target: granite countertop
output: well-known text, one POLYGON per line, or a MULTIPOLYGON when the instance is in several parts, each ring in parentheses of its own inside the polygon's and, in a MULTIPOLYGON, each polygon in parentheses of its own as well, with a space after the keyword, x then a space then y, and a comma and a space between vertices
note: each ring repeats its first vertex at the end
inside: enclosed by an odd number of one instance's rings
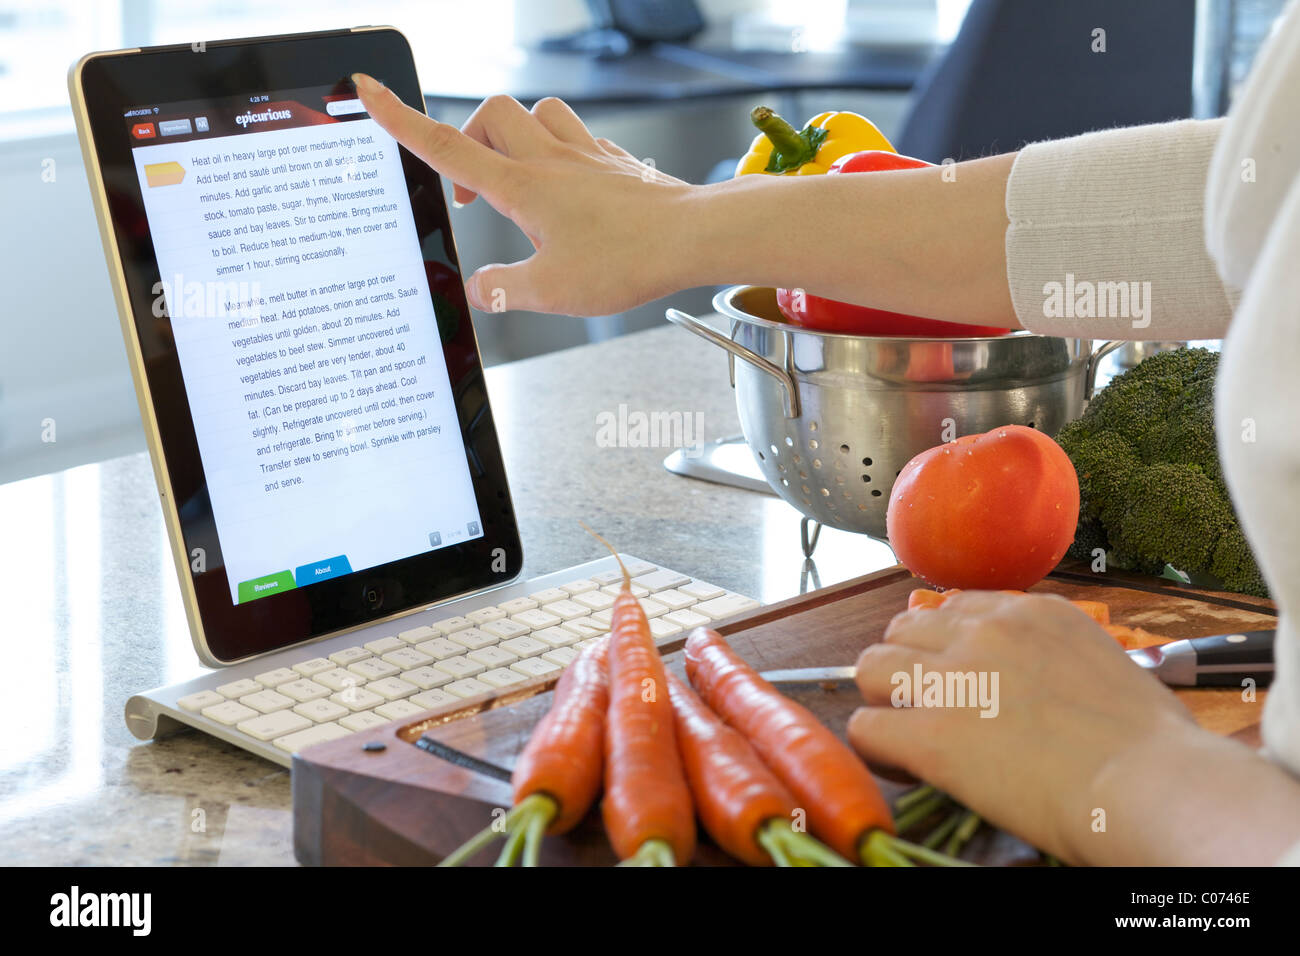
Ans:
MULTIPOLYGON (((192 730, 151 742, 139 742, 126 730, 122 706, 132 693, 194 677, 203 671, 192 649, 149 461, 142 453, 0 486, 0 515, 6 532, 0 567, 7 597, 0 628, 12 680, 1 697, 5 730, 0 743, 0 840, 6 864, 95 865, 293 865, 289 771, 192 730)), ((775 497, 675 476, 662 467, 667 448, 601 447, 597 441, 597 415, 620 410, 700 413, 706 441, 740 431, 724 354, 668 326, 490 369, 488 381, 524 542, 527 575, 544 574, 603 556, 604 552, 577 524, 584 519, 612 540, 620 549, 770 602, 798 594, 811 579, 825 585, 894 564, 888 546, 865 537, 825 530, 818 545, 815 568, 806 566, 799 545, 799 514, 775 497)))

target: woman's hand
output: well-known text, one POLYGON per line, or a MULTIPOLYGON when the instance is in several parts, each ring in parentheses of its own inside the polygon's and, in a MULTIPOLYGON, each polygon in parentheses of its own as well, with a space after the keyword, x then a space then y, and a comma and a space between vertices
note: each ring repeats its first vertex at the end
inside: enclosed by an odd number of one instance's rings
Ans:
POLYGON ((859 658, 857 682, 868 706, 856 712, 849 724, 850 741, 869 760, 903 769, 935 785, 997 825, 1072 864, 1269 864, 1300 837, 1300 784, 1244 746, 1202 731, 1172 692, 1128 659, 1116 643, 1084 613, 1056 596, 963 592, 936 609, 904 612, 893 619, 882 642, 867 648, 859 658), (916 708, 890 706, 897 672, 913 676, 917 663, 927 672, 997 674, 996 716, 981 717, 979 707, 916 708))
POLYGON ((688 271, 691 260, 678 243, 686 227, 685 198, 694 188, 639 161, 609 140, 595 138, 568 105, 555 98, 540 99, 530 112, 509 96, 497 96, 483 102, 460 131, 405 106, 393 93, 367 75, 353 75, 361 100, 374 120, 422 160, 455 183, 455 200, 466 204, 481 195, 494 209, 513 220, 533 243, 536 252, 523 262, 482 266, 465 283, 471 304, 484 311, 524 310, 581 315, 613 314, 693 283, 688 271))

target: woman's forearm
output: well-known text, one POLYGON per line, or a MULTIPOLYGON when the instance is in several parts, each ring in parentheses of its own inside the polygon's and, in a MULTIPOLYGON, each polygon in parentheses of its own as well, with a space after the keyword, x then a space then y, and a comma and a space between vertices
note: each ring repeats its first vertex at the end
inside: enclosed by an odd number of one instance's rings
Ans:
POLYGON ((748 176, 694 190, 684 205, 683 234, 693 254, 684 257, 683 285, 742 283, 804 289, 808 293, 888 310, 962 323, 1019 328, 1006 281, 1006 182, 1016 154, 1008 154, 944 167, 832 176, 782 177, 748 176))

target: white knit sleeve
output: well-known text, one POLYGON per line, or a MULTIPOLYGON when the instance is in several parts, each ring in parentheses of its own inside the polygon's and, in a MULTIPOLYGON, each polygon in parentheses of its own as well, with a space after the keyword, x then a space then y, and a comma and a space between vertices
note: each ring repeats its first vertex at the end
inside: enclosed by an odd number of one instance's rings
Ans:
POLYGON ((1223 337, 1237 297, 1225 287, 1205 246, 1204 203, 1207 172, 1223 120, 1201 121, 1192 120, 1095 132, 1067 139, 1028 145, 1019 153, 1008 180, 1005 203, 1009 222, 1005 240, 1008 280, 1016 315, 1026 328, 1045 335, 1138 340, 1185 340, 1223 337))

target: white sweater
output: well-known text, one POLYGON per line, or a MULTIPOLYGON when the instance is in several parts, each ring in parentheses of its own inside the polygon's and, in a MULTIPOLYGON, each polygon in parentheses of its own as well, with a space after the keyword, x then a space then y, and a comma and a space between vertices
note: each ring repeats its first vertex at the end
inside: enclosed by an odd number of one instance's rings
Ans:
MULTIPOLYGON (((1228 117, 1104 131, 1025 147, 1016 159, 1007 187, 1007 271, 1013 302, 1022 325, 1038 333, 1078 337, 1141 340, 1225 338, 1215 396, 1219 451, 1233 501, 1279 610, 1275 678, 1262 715, 1265 754, 1300 777, 1300 454, 1300 174, 1300 0, 1292 0, 1258 58, 1228 117), (1074 283, 1126 282, 1144 297, 1124 315, 1067 315, 1045 305, 1045 283, 1067 283, 1067 273, 1074 283), (1253 426, 1254 441, 1242 440, 1253 426)), ((1299 844, 1282 854, 1279 863, 1300 865, 1299 844)))

